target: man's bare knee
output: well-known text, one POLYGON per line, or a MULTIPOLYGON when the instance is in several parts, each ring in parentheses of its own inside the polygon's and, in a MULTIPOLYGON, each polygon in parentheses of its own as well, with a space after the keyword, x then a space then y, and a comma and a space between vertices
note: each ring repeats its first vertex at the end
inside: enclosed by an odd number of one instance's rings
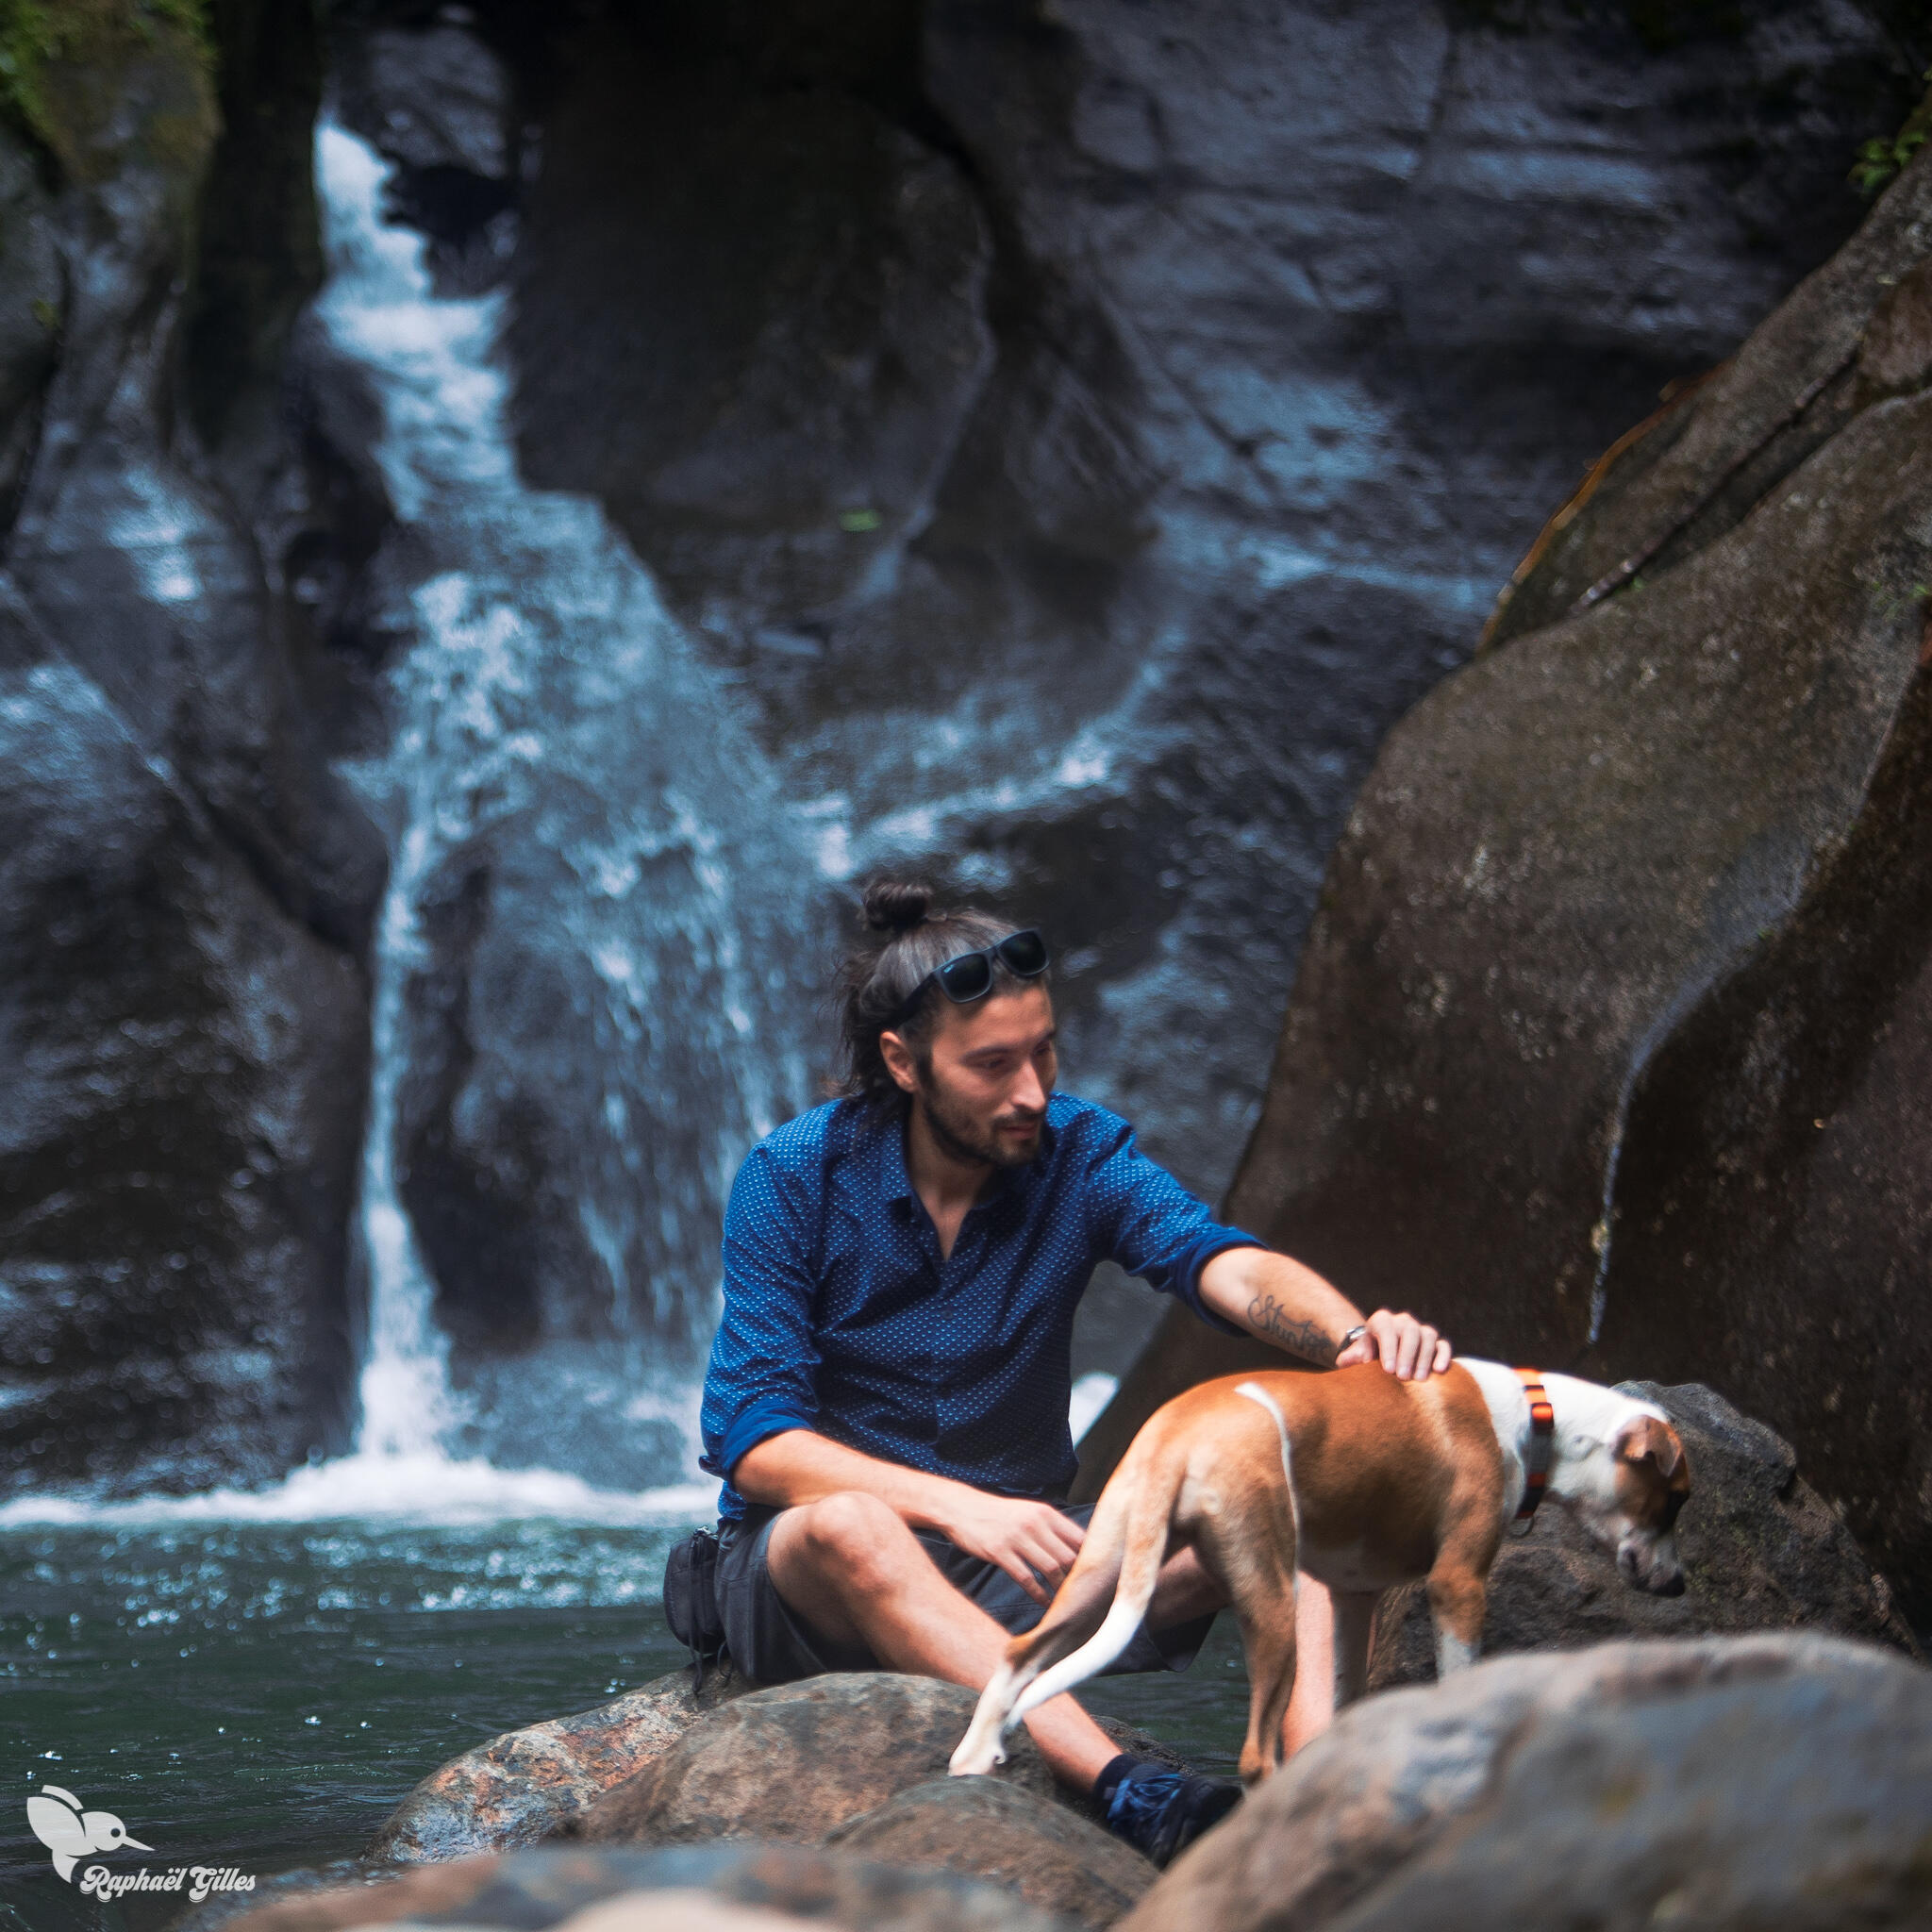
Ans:
POLYGON ((796 1509, 795 1548, 812 1570, 846 1588, 868 1590, 883 1585, 911 1557, 923 1555, 902 1520, 883 1502, 863 1492, 850 1491, 832 1494, 796 1509))

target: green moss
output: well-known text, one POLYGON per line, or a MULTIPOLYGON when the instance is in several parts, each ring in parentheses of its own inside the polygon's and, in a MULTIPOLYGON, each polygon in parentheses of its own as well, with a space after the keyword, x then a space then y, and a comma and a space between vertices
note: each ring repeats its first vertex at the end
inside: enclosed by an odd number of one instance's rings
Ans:
POLYGON ((0 0, 0 114, 57 154, 61 149, 60 130, 46 90, 50 68, 111 66, 168 38, 184 43, 206 75, 212 75, 214 54, 204 0, 0 0))
MULTIPOLYGON (((1848 179, 1867 199, 1874 196, 1899 173, 1932 135, 1932 91, 1928 92, 1894 136, 1871 139, 1862 145, 1848 179)), ((1932 83, 1932 69, 1923 77, 1932 83)))

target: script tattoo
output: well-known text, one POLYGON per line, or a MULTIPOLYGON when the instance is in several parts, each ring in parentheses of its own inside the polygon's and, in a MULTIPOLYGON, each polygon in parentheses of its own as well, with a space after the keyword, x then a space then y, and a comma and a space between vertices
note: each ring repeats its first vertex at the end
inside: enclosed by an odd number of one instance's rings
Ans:
POLYGON ((1246 1309, 1248 1322, 1257 1334, 1276 1342, 1287 1351, 1324 1365, 1332 1363, 1338 1351, 1336 1344, 1316 1323, 1289 1315, 1272 1294, 1257 1294, 1246 1309))

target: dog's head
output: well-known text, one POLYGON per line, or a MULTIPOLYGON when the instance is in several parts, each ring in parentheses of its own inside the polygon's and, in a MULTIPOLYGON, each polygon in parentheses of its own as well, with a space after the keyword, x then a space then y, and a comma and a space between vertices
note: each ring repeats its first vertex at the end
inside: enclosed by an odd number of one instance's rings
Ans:
POLYGON ((1631 1586, 1659 1595, 1680 1595, 1686 1585, 1674 1541, 1674 1523, 1691 1490, 1689 1464, 1681 1440, 1668 1421, 1641 1411, 1620 1426, 1610 1445, 1612 1468, 1608 1492, 1591 1515, 1592 1531, 1614 1552, 1620 1572, 1631 1586))

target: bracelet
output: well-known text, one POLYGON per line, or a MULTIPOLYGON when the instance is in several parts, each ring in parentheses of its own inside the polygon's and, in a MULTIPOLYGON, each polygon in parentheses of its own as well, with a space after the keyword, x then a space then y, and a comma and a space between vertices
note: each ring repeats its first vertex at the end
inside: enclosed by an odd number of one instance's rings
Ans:
POLYGON ((1350 1347, 1356 1340, 1367 1333, 1367 1324, 1360 1324, 1350 1329, 1342 1337, 1336 1350, 1337 1358, 1350 1347))

